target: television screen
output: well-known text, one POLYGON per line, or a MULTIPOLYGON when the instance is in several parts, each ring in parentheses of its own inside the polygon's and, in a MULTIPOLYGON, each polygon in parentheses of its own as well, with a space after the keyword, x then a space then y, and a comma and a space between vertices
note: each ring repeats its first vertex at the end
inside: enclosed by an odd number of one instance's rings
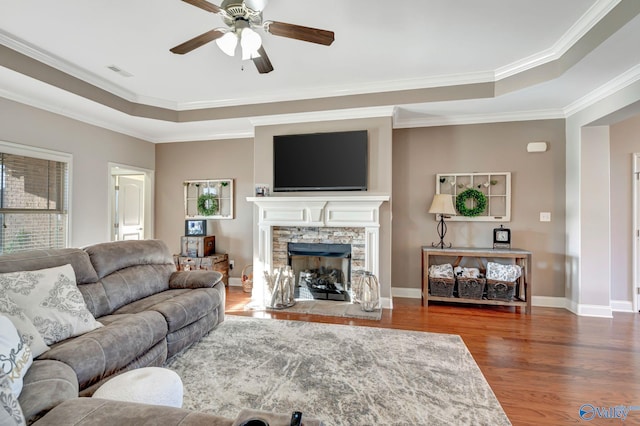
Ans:
POLYGON ((357 131, 274 136, 273 145, 274 171, 274 192, 295 191, 324 191, 336 190, 351 191, 367 191, 368 164, 368 134, 367 130, 357 131))

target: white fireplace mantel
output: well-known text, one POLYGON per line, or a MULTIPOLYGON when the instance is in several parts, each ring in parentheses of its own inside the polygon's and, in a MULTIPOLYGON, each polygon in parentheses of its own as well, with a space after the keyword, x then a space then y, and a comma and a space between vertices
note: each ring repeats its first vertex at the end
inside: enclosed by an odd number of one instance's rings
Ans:
MULTIPOLYGON (((257 197, 247 197, 247 202, 253 202, 258 208, 257 222, 258 227, 257 244, 257 259, 254 259, 254 271, 257 263, 259 270, 270 270, 273 265, 273 226, 326 227, 362 227, 365 231, 365 269, 378 276, 379 272, 380 258, 380 240, 379 233, 380 229, 379 210, 382 203, 390 199, 389 195, 352 195, 348 195, 279 196, 257 197)), ((257 283, 261 281, 260 276, 254 276, 254 290, 257 283)), ((254 292, 253 298, 259 297, 254 292)))
POLYGON ((389 200, 389 195, 352 195, 350 196, 290 196, 248 197, 247 201, 255 203, 259 208, 258 225, 263 226, 322 226, 345 227, 379 227, 379 208, 382 203, 389 200))

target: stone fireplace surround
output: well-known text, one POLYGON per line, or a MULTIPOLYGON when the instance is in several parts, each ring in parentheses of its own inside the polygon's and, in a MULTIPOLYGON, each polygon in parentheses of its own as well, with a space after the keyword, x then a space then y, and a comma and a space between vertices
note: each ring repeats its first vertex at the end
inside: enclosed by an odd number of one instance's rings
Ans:
MULTIPOLYGON (((252 202, 258 207, 257 224, 258 228, 257 243, 257 259, 254 259, 254 271, 269 270, 282 265, 283 259, 279 249, 286 240, 280 236, 292 233, 299 239, 313 239, 318 235, 322 235, 322 243, 344 243, 344 234, 361 236, 355 243, 358 269, 363 269, 379 275, 380 228, 379 209, 382 203, 389 200, 389 195, 338 195, 294 196, 247 197, 247 201, 252 202), (335 228, 328 232, 324 228, 335 228), (306 238, 300 232, 309 234, 306 238)), ((254 305, 262 303, 264 283, 261 272, 255 272, 254 277, 254 290, 252 296, 254 305)), ((391 296, 382 294, 383 298, 391 296)))

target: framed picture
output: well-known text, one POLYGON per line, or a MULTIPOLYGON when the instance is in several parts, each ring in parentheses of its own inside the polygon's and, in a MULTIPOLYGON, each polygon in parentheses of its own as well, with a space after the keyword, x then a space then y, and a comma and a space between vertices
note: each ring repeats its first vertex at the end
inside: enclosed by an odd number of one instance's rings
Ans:
POLYGON ((258 197, 263 197, 269 196, 270 190, 270 189, 269 185, 265 184, 256 184, 255 189, 255 196, 258 197))
POLYGON ((185 220, 185 236, 206 236, 206 220, 185 220))

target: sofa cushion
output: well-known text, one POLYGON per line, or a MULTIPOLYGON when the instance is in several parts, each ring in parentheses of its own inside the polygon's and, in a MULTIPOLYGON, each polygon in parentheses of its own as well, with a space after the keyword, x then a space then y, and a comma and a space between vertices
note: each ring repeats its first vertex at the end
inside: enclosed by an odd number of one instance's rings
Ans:
POLYGON ((20 395, 23 385, 23 378, 32 364, 33 360, 31 349, 24 341, 10 319, 0 314, 0 374, 6 374, 11 386, 11 390, 16 398, 20 395))
POLYGON ((79 389, 77 379, 73 370, 67 365, 59 361, 47 360, 35 360, 25 377, 23 391, 19 398, 19 402, 28 423, 29 423, 45 414, 54 407, 64 401, 77 398, 79 389))
POLYGON ((109 313, 113 313, 121 307, 144 298, 166 290, 168 289, 168 278, 172 273, 172 269, 171 265, 140 265, 138 266, 132 266, 109 275, 101 279, 101 282, 107 297, 109 308, 109 313))
POLYGON ((71 264, 75 273, 76 280, 78 284, 90 283, 98 281, 98 277, 95 270, 90 261, 88 254, 82 250, 77 248, 69 248, 67 249, 32 250, 9 254, 3 254, 0 258, 0 273, 36 270, 71 264))
POLYGON ((166 337, 167 325, 163 316, 156 311, 147 311, 134 315, 125 315, 110 324, 78 337, 60 342, 52 346, 50 350, 41 355, 40 359, 58 360, 67 364, 75 371, 81 390, 92 384, 121 370, 166 337))
POLYGON ((180 329, 194 322, 210 313, 221 304, 220 290, 212 288, 199 288, 201 289, 183 290, 168 290, 148 297, 124 306, 114 313, 135 313, 147 310, 151 310, 159 312, 163 315, 168 325, 168 330, 170 333, 180 329))
POLYGON ((90 260, 98 275, 99 279, 115 272, 132 266, 143 265, 172 265, 175 272, 175 265, 173 257, 165 243, 160 240, 130 240, 126 241, 122 241, 102 243, 87 247, 83 250, 89 255, 90 260))
POLYGON ((75 336, 82 334, 102 326, 87 309, 82 295, 77 287, 74 270, 70 264, 38 270, 16 272, 0 274, 0 282, 11 299, 15 301, 31 320, 48 345, 75 336))

